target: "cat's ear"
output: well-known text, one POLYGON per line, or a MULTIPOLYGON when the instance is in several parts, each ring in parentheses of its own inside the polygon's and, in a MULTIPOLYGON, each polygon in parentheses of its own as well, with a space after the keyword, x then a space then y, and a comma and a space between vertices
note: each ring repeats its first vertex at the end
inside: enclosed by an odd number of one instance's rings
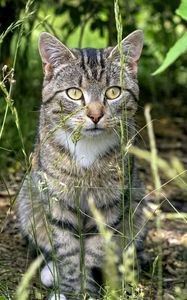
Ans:
MULTIPOLYGON (((121 41, 123 54, 125 57, 125 61, 127 60, 128 63, 132 69, 134 73, 137 73, 137 67, 138 61, 140 57, 142 51, 144 39, 143 31, 141 30, 136 30, 130 34, 124 39, 121 41)), ((113 48, 108 57, 108 59, 109 59, 120 62, 120 56, 118 44, 117 46, 113 48)))
POLYGON ((54 68, 60 64, 66 64, 71 61, 76 59, 75 55, 71 52, 71 50, 61 43, 57 38, 46 32, 42 32, 39 37, 39 41, 38 45, 41 58, 46 75, 51 75, 53 71, 54 68))

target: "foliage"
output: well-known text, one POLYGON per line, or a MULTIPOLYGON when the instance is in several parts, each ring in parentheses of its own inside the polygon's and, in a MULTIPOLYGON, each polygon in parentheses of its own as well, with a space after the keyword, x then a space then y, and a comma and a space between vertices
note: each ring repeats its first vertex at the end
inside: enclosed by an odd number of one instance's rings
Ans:
MULTIPOLYGON (((50 32, 58 37, 70 47, 86 46, 93 47, 104 47, 108 45, 116 45, 117 39, 113 2, 109 0, 104 1, 100 0, 94 1, 79 0, 63 1, 59 0, 39 1, 30 1, 30 5, 29 12, 25 14, 25 0, 5 0, 0 2, 0 31, 1 41, 0 45, 1 57, 0 67, 7 65, 10 71, 15 62, 14 78, 16 83, 12 88, 12 98, 16 107, 20 120, 20 124, 25 146, 26 153, 30 153, 32 149, 35 135, 41 96, 42 72, 41 64, 37 48, 37 41, 39 32, 44 31, 50 32), (18 46, 18 41, 21 33, 21 38, 18 46)), ((172 95, 180 94, 182 98, 186 91, 186 86, 187 74, 185 66, 185 56, 172 67, 172 72, 153 79, 150 74, 163 59, 165 53, 170 45, 172 45, 179 35, 185 32, 185 23, 177 16, 174 13, 179 4, 179 0, 169 1, 163 1, 157 0, 153 1, 133 0, 124 2, 119 0, 123 31, 123 35, 126 35, 135 29, 140 28, 144 30, 145 36, 145 43, 139 71, 141 98, 141 104, 144 101, 152 101, 156 104, 162 94, 163 101, 172 95)), ((2 166, 11 166, 16 161, 21 163, 23 159, 21 151, 20 139, 17 134, 12 115, 7 112, 6 104, 2 98, 0 98, 2 105, 0 106, 1 126, 4 121, 4 126, 6 133, 2 135, 1 140, 4 149, 0 149, 0 160, 2 166), (2 159, 6 154, 7 160, 2 159)))
POLYGON ((177 14, 182 18, 187 21, 187 2, 185 0, 181 0, 181 3, 179 7, 176 11, 177 14))
MULTIPOLYGON (((153 75, 157 75, 164 71, 180 56, 187 50, 187 33, 185 32, 168 52, 166 55, 166 57, 162 64, 153 74, 153 75)), ((186 0, 183 0, 180 6, 176 11, 176 12, 179 16, 185 20, 187 20, 187 4, 186 0)))
MULTIPOLYGON (((109 44, 113 46, 116 42, 116 36, 121 39, 122 26, 126 35, 137 27, 145 30, 145 47, 140 72, 141 87, 142 93, 150 100, 149 95, 156 101, 161 95, 165 97, 178 90, 185 81, 186 77, 181 77, 181 66, 184 61, 173 67, 173 72, 166 76, 156 80, 153 84, 150 74, 155 67, 163 58, 166 48, 174 42, 185 29, 185 22, 173 15, 178 5, 178 1, 165 1, 155 0, 151 2, 147 0, 125 1, 125 9, 115 9, 119 12, 116 21, 120 23, 117 34, 115 26, 115 18, 113 4, 111 0, 89 2, 85 0, 57 1, 49 0, 47 4, 44 0, 38 1, 28 0, 26 4, 24 0, 16 1, 16 6, 14 0, 3 0, 0 5, 3 12, 7 14, 7 22, 5 27, 1 26, 0 44, 3 73, 0 86, 2 95, 1 100, 3 104, 0 109, 2 120, 0 131, 0 138, 3 146, 1 150, 0 157, 4 159, 5 153, 9 155, 7 160, 1 160, 2 166, 6 165, 11 166, 15 162, 25 160, 24 168, 28 168, 29 156, 35 133, 35 126, 38 115, 42 75, 37 49, 38 32, 45 30, 55 34, 70 46, 86 46, 103 47, 109 44), (16 14, 7 13, 12 3, 16 14), (155 92, 154 83, 157 87, 157 91, 155 92)), ((175 178, 177 184, 182 190, 186 185, 186 179, 183 168, 178 161, 167 162, 157 157, 157 153, 151 121, 149 109, 147 109, 147 124, 149 131, 151 153, 131 146, 128 151, 145 160, 149 161, 152 169, 156 190, 160 190, 159 168, 163 171, 169 179, 175 178)), ((115 247, 112 242, 110 232, 102 225, 104 221, 90 199, 90 205, 97 223, 100 223, 100 232, 104 235, 106 242, 106 270, 110 270, 105 276, 109 283, 108 291, 106 291, 105 299, 116 299, 115 289, 119 289, 117 276, 116 258, 113 251, 115 247)), ((124 293, 120 299, 143 299, 143 295, 135 281, 134 274, 131 270, 131 266, 134 266, 134 252, 129 248, 132 253, 126 253, 133 257, 130 261, 128 257, 124 256, 123 263, 120 270, 123 274, 132 279, 133 285, 130 290, 130 297, 127 290, 118 291, 117 295, 124 293), (129 264, 125 264, 126 260, 129 264)), ((22 280, 16 294, 17 299, 29 297, 27 288, 32 277, 41 263, 40 259, 32 264, 22 280)), ((160 260, 162 249, 158 248, 160 256, 154 261, 152 277, 156 271, 156 267, 158 264, 158 299, 162 298, 162 273, 160 260)), ((184 17, 184 1, 177 13, 184 17)), ((74 142, 78 142, 80 127, 74 137, 74 142)), ((175 49, 172 58, 181 52, 181 41, 177 54, 175 49)), ((123 1, 114 1, 124 8, 123 1)), ((157 220, 157 228, 159 229, 160 214, 157 220)), ((1 12, 0 24, 5 17, 1 12)), ((181 291, 178 292, 180 298, 181 291)))
POLYGON ((35 274, 37 270, 40 266, 43 260, 44 259, 40 256, 38 256, 32 263, 29 267, 27 271, 24 275, 20 283, 20 284, 17 289, 16 294, 16 300, 27 300, 29 296, 29 289, 30 282, 32 278, 35 274))

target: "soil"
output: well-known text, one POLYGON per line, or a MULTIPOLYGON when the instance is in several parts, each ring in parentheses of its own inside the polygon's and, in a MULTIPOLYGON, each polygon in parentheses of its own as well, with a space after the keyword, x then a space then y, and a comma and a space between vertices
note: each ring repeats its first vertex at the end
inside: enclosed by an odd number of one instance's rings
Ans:
MULTIPOLYGON (((173 180, 163 187, 162 192, 163 196, 161 210, 161 225, 158 231, 154 219, 149 222, 144 253, 146 257, 145 263, 142 267, 142 271, 139 288, 143 291, 144 295, 141 299, 150 300, 158 300, 157 289, 158 291, 157 266, 154 271, 153 265, 156 265, 156 258, 158 254, 159 245, 161 245, 162 251, 163 300, 171 300, 178 299, 183 300, 187 299, 187 218, 187 196, 183 190, 179 189, 173 180)), ((23 275, 32 261, 28 248, 19 231, 19 226, 16 214, 16 204, 12 205, 18 189, 20 178, 14 177, 14 184, 7 182, 8 192, 5 186, 5 181, 2 185, 2 190, 0 193, 0 300, 2 295, 8 295, 6 299, 14 299, 9 295, 13 295, 23 275)), ((187 127, 182 116, 172 117, 164 117, 154 122, 154 126, 159 156, 169 161, 173 157, 178 157, 184 168, 187 169, 187 127)), ((154 190, 150 167, 149 165, 141 161, 141 174, 148 194, 154 190)), ((31 293, 29 299, 46 299, 39 291, 38 284, 38 277, 31 283, 31 293)), ((149 143, 145 129, 141 134, 143 135, 144 147, 148 148, 149 143)), ((161 180, 162 184, 168 181, 168 178, 161 174, 161 180)), ((141 117, 139 121, 140 127, 145 124, 141 117)), ((155 196, 153 191, 151 194, 154 202, 155 196)))

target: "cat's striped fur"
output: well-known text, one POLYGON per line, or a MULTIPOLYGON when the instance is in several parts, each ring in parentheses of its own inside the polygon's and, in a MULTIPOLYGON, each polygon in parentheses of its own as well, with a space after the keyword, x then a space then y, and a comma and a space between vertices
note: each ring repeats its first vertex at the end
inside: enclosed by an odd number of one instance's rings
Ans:
MULTIPOLYGON (((19 195, 19 215, 22 229, 25 235, 45 253, 52 254, 56 267, 54 272, 50 261, 49 268, 45 267, 42 272, 42 280, 46 285, 50 285, 57 281, 61 297, 60 299, 82 299, 81 286, 83 285, 87 294, 93 297, 98 297, 99 289, 94 280, 94 270, 101 267, 105 253, 103 249, 104 239, 98 232, 98 228, 88 204, 88 199, 93 198, 96 207, 102 214, 108 227, 114 229, 114 238, 118 246, 120 262, 121 242, 116 232, 122 230, 122 188, 125 194, 125 210, 126 220, 125 227, 126 243, 131 242, 132 236, 129 227, 129 202, 128 155, 124 156, 125 166, 125 176, 122 172, 121 167, 122 162, 120 121, 123 121, 125 145, 135 134, 134 117, 137 107, 138 94, 137 71, 137 63, 140 56, 143 43, 143 35, 141 30, 137 30, 121 42, 125 59, 123 87, 120 83, 120 58, 118 47, 102 49, 69 49, 48 33, 42 33, 39 42, 39 47, 45 74, 43 88, 43 99, 41 107, 38 139, 33 157, 33 165, 30 173, 24 182, 19 195), (82 93, 80 100, 73 100, 68 94, 68 90, 73 88, 79 89, 78 93, 82 93), (120 94, 112 100, 106 97, 106 91, 113 86, 112 94, 116 86, 120 94), (83 272, 81 268, 80 259, 85 267, 83 272), (124 175, 124 187, 120 186, 124 175), (127 113, 124 118, 124 108, 127 113), (83 278, 84 284, 80 283, 83 278), (128 128, 128 138, 126 133, 128 128)), ((131 187, 134 210, 144 195, 144 191, 139 181, 133 156, 130 168, 131 180, 131 187)), ((143 212, 141 204, 134 215, 135 234, 140 230, 143 222, 143 212)))

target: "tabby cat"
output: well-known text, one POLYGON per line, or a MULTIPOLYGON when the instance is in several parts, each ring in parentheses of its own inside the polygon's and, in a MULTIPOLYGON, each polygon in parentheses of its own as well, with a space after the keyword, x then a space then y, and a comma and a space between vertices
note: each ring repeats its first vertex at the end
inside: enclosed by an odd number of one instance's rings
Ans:
POLYGON ((118 46, 101 49, 86 48, 82 49, 69 49, 56 38, 48 33, 41 33, 39 40, 39 48, 44 70, 44 78, 38 135, 34 153, 32 167, 29 175, 25 179, 19 194, 19 216, 22 230, 24 234, 45 256, 46 264, 41 272, 41 279, 44 285, 56 287, 58 298, 53 293, 49 299, 83 299, 83 287, 87 298, 92 299, 99 299, 99 288, 96 282, 96 275, 102 267, 105 255, 104 248, 104 238, 98 231, 98 227, 90 210, 89 199, 92 199, 96 209, 100 211, 106 223, 106 227, 111 229, 118 248, 119 264, 121 260, 122 244, 118 232, 125 228, 126 245, 133 241, 133 235, 129 219, 130 208, 133 216, 135 241, 141 240, 141 228, 144 221, 142 200, 144 196, 144 190, 138 178, 137 169, 133 156, 129 159, 128 154, 122 150, 122 144, 133 143, 136 133, 134 119, 134 115, 136 111, 139 91, 137 80, 137 65, 143 45, 143 34, 142 30, 136 30, 125 38, 121 43, 124 58, 123 77, 120 81, 120 53, 118 46), (121 205, 123 196, 125 205, 121 205), (130 197, 134 202, 130 205, 130 197))

